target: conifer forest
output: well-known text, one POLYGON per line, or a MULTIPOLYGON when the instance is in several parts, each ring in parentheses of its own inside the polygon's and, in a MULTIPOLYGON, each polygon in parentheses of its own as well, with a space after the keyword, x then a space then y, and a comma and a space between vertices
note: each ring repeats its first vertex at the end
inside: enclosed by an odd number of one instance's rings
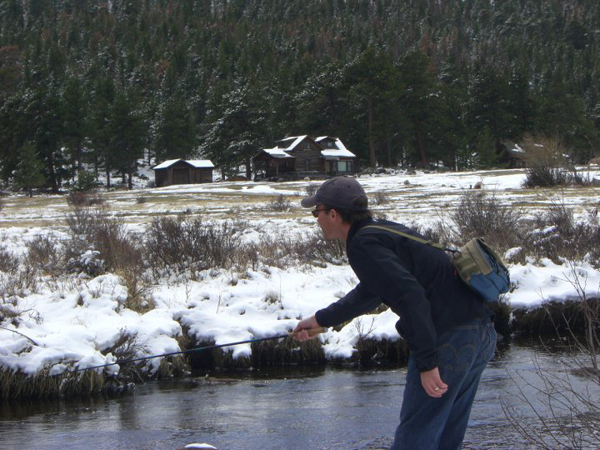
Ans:
POLYGON ((115 177, 131 180, 143 158, 149 163, 178 158, 211 159, 224 174, 251 173, 251 158, 262 148, 274 147, 276 140, 295 135, 338 136, 359 158, 362 166, 445 167, 451 170, 498 167, 496 148, 502 142, 518 142, 527 135, 561 138, 575 163, 584 163, 600 153, 600 1, 594 0, 108 0, 0 0, 0 181, 6 186, 34 173, 45 187, 56 192, 84 172, 106 175, 108 187, 115 177))

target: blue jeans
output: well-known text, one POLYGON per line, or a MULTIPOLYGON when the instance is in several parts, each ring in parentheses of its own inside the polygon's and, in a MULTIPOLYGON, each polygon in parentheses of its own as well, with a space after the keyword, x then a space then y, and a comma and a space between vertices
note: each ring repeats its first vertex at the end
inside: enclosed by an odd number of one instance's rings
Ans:
POLYGON ((494 354, 497 336, 493 324, 487 319, 483 320, 479 319, 454 328, 438 336, 439 369, 441 378, 448 386, 448 391, 440 398, 433 398, 428 396, 421 385, 420 374, 412 357, 409 357, 408 370, 400 417, 400 424, 397 428, 391 450, 460 449, 466 430, 472 405, 483 370, 494 354))

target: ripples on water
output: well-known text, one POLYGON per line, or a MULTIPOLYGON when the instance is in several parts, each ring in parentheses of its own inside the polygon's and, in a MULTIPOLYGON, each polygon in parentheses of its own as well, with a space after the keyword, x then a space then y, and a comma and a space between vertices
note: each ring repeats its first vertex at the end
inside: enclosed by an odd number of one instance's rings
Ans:
MULTIPOLYGON (((397 424, 405 376, 404 369, 371 369, 297 368, 293 370, 271 369, 224 375, 213 375, 207 380, 203 377, 140 385, 135 394, 116 399, 94 399, 67 401, 3 403, 0 407, 0 448, 5 449, 58 449, 63 450, 87 448, 102 449, 177 449, 193 442, 208 442, 220 450, 255 449, 350 449, 371 450, 388 448, 397 424)), ((555 370, 556 356, 515 345, 496 357, 484 374, 473 410, 464 449, 524 449, 529 448, 506 418, 500 401, 534 427, 536 420, 517 398, 518 390, 509 372, 534 373, 533 358, 544 369, 555 370)))

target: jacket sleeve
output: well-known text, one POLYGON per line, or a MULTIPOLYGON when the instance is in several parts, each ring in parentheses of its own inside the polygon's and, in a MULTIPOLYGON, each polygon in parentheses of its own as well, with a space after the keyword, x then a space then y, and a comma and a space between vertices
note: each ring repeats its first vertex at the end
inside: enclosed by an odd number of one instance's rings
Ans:
POLYGON ((375 296, 362 287, 360 282, 356 287, 339 300, 325 308, 316 312, 315 316, 319 325, 326 327, 335 326, 366 313, 376 308, 381 302, 380 298, 375 296))
POLYGON ((400 327, 404 336, 408 341, 411 352, 420 371, 430 370, 437 367, 437 352, 436 348, 437 334, 433 323, 429 301, 426 297, 425 290, 405 266, 406 262, 401 260, 394 250, 385 245, 373 234, 368 234, 363 236, 357 235, 348 250, 348 256, 352 267, 364 288, 381 298, 394 312, 400 316, 400 327))

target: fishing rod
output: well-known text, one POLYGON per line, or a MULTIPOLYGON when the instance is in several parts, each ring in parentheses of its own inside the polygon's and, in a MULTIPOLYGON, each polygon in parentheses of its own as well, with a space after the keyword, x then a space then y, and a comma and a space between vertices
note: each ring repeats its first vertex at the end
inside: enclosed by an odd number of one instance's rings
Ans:
MULTIPOLYGON (((123 360, 118 360, 112 363, 105 364, 75 369, 51 376, 57 376, 70 374, 90 370, 103 368, 115 365, 121 365, 156 358, 197 352, 244 344, 280 339, 295 336, 295 332, 288 332, 290 333, 280 335, 262 338, 258 338, 235 342, 223 344, 200 347, 187 350, 172 352, 156 355, 123 360)), ((320 328, 307 329, 309 337, 313 337, 319 334, 327 331, 327 328, 319 327, 320 328)))

